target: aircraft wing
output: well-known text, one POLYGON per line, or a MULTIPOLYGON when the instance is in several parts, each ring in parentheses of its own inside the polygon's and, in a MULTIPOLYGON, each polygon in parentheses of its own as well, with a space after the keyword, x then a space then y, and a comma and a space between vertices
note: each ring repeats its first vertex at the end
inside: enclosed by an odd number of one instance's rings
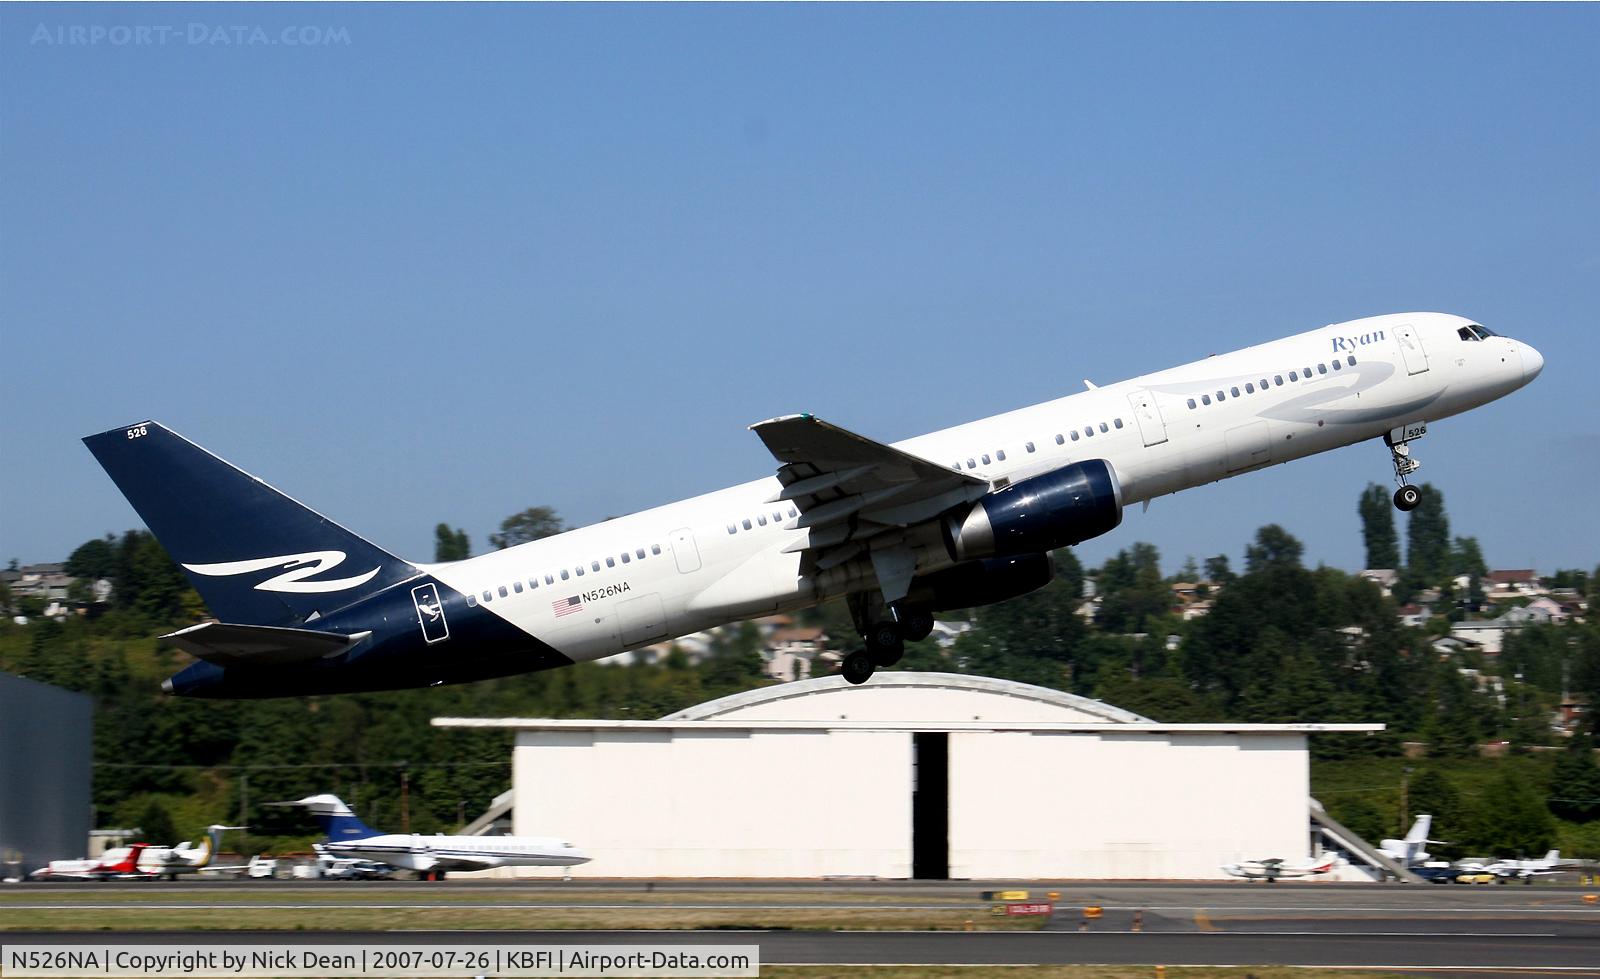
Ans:
POLYGON ((792 505, 799 513, 785 528, 808 530, 807 536, 787 549, 802 552, 802 572, 814 573, 828 570, 870 550, 887 602, 902 598, 914 572, 909 549, 902 544, 904 528, 930 520, 953 506, 979 498, 990 491, 989 482, 835 426, 806 413, 770 419, 750 426, 780 464, 776 474, 784 487, 765 502, 792 505))
POLYGON ((371 633, 348 635, 283 627, 208 622, 160 637, 197 657, 224 666, 275 666, 318 659, 342 653, 371 633))

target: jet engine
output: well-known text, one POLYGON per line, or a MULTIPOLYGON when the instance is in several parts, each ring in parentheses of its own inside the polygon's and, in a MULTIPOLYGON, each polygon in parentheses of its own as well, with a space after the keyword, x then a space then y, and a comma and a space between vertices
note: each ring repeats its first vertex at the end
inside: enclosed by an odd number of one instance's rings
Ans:
POLYGON ((1054 564, 1047 554, 1035 553, 1015 557, 993 558, 969 562, 920 578, 913 585, 912 600, 932 611, 942 611, 991 605, 1032 592, 1050 583, 1054 577, 1054 564))
POLYGON ((963 509, 959 508, 946 515, 941 528, 951 559, 960 563, 986 558, 1035 554, 1081 542, 1112 530, 1121 522, 1121 489, 1111 465, 1102 458, 1076 463, 1020 481, 986 495, 963 509))

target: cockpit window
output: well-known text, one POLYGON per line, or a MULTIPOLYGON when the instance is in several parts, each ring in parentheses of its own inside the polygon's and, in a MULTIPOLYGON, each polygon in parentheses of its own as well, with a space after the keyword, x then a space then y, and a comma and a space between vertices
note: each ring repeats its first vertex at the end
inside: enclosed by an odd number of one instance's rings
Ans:
POLYGON ((1477 324, 1472 324, 1471 328, 1483 338, 1497 337, 1498 334, 1484 326, 1477 324))
POLYGON ((1458 329, 1458 335, 1462 341, 1480 341, 1487 338, 1498 336, 1494 332, 1485 327, 1475 324, 1471 324, 1458 329))

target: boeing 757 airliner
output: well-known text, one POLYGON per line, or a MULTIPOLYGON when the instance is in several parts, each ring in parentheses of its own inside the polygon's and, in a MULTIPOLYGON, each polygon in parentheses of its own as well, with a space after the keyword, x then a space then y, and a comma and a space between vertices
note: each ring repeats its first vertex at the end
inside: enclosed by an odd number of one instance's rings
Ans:
POLYGON ((900 658, 904 641, 926 637, 936 611, 992 604, 1041 588, 1053 574, 1047 552, 1101 535, 1118 526, 1125 506, 1369 439, 1387 446, 1398 485, 1395 506, 1409 511, 1421 498, 1407 478, 1418 466, 1409 449, 1431 423, 1485 404, 1528 384, 1544 367, 1536 349, 1455 315, 1409 312, 1341 323, 1105 386, 887 446, 803 413, 751 425, 777 461, 776 475, 459 562, 428 565, 401 560, 157 424, 147 421, 87 437, 86 444, 219 618, 164 637, 200 659, 164 682, 170 693, 202 697, 247 698, 391 689, 480 680, 590 660, 726 623, 845 597, 864 644, 842 664, 845 677, 856 684, 900 658))

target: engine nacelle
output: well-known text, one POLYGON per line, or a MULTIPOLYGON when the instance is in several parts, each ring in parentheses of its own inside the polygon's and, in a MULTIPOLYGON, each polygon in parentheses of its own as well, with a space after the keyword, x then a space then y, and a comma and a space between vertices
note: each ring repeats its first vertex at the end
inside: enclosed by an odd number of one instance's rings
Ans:
POLYGON ((1076 544, 1107 532, 1119 525, 1122 511, 1120 486, 1110 464, 1101 458, 1074 464, 1024 480, 984 496, 964 510, 958 509, 946 516, 941 529, 952 561, 964 562, 991 557, 1003 557, 1037 553, 1076 544))
POLYGON ((914 602, 934 611, 942 611, 990 605, 1029 593, 1045 586, 1054 579, 1054 562, 1046 554, 1036 553, 1012 557, 993 558, 961 564, 919 579, 913 584, 912 595, 914 602))

